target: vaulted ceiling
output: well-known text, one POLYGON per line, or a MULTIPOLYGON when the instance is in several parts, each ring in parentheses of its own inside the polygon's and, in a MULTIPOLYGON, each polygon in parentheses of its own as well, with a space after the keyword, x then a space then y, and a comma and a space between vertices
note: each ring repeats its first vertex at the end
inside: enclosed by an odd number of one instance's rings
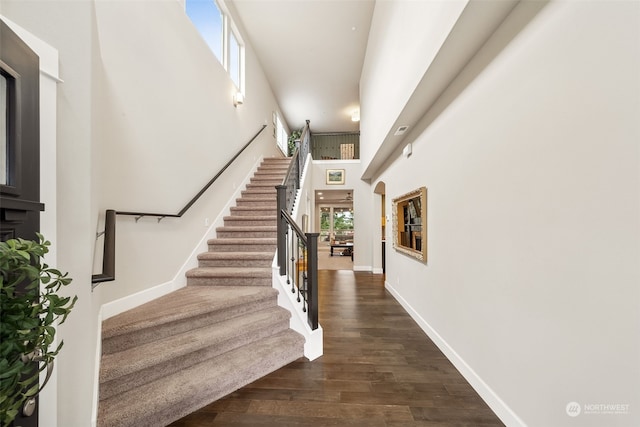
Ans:
POLYGON ((230 0, 242 23, 251 44, 255 50, 274 92, 286 121, 292 130, 301 128, 308 119, 314 132, 328 132, 359 131, 359 123, 351 120, 352 113, 359 108, 359 83, 375 0, 230 0))

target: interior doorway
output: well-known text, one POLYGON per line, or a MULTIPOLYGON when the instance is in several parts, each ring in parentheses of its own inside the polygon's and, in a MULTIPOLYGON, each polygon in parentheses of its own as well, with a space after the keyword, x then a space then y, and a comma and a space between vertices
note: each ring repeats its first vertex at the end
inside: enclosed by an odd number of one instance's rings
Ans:
POLYGON ((354 237, 356 232, 355 227, 355 216, 352 190, 317 190, 315 194, 316 216, 316 228, 320 234, 318 241, 318 268, 334 270, 353 269, 354 237))

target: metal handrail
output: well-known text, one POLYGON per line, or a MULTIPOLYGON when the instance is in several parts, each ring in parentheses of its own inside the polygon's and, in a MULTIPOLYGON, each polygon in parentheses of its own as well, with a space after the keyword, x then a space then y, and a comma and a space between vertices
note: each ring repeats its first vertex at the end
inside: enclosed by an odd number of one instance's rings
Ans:
POLYGON ((179 218, 183 216, 221 175, 260 134, 267 126, 265 123, 260 129, 223 167, 177 214, 124 211, 119 211, 110 209, 105 211, 105 231, 97 236, 104 234, 103 264, 101 273, 92 275, 92 283, 94 288, 99 283, 115 280, 115 231, 116 233, 115 219, 116 215, 136 216, 136 221, 143 217, 158 217, 158 222, 165 218, 179 218))
POLYGON ((301 135, 299 140, 296 140, 296 146, 284 179, 283 180, 282 184, 287 187, 286 194, 286 208, 289 213, 292 212, 296 194, 300 186, 300 181, 304 168, 304 164, 310 149, 310 133, 309 120, 306 120, 305 126, 302 130, 301 135))

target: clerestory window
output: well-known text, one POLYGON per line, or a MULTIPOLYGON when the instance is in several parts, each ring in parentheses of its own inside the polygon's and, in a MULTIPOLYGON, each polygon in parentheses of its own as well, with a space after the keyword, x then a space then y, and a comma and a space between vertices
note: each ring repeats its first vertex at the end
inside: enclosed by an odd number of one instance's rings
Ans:
POLYGON ((220 63, 225 69, 238 90, 244 92, 244 46, 232 20, 221 1, 211 0, 186 0, 186 13, 220 63))

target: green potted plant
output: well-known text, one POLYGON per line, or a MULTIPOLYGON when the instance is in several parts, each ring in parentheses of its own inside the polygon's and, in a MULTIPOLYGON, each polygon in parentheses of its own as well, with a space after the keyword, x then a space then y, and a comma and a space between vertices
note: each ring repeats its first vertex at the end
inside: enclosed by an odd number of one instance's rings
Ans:
POLYGON ((61 288, 71 283, 71 278, 44 263, 42 258, 49 250, 50 242, 37 233, 38 241, 19 239, 12 239, 0 244, 0 426, 5 427, 11 424, 20 411, 34 406, 36 395, 46 383, 39 384, 40 373, 46 369, 49 376, 55 359, 62 346, 62 342, 53 347, 56 330, 55 325, 64 322, 77 300, 77 296, 65 297, 58 294, 61 288))
POLYGON ((289 157, 293 155, 297 146, 295 144, 296 140, 300 139, 302 133, 302 129, 298 129, 300 130, 293 130, 288 139, 288 154, 287 154, 289 157))

